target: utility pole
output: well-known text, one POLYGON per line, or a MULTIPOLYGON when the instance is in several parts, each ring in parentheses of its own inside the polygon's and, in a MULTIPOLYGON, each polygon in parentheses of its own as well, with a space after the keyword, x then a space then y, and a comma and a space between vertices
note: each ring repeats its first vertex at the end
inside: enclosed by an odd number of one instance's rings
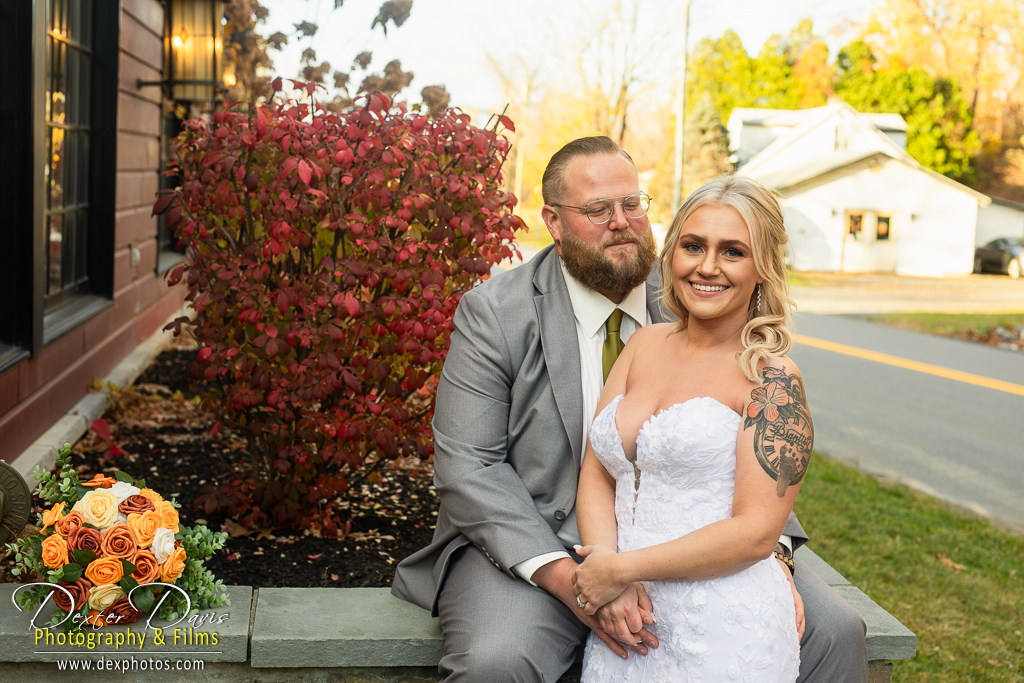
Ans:
POLYGON ((676 100, 676 111, 674 175, 672 206, 672 216, 677 212, 682 202, 684 155, 684 135, 685 101, 687 58, 689 15, 692 0, 685 0, 683 19, 683 34, 684 38, 681 52, 678 90, 676 100))

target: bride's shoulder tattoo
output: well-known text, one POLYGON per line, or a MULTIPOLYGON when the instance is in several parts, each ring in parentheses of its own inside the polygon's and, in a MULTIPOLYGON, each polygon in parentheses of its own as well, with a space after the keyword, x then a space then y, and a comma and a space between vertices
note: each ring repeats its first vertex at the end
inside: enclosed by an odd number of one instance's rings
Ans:
POLYGON ((796 374, 787 374, 785 368, 766 367, 762 374, 762 385, 753 390, 744 421, 744 430, 754 428, 754 450, 759 463, 768 475, 777 481, 776 491, 779 498, 784 497, 789 487, 801 481, 807 469, 813 444, 813 425, 808 411, 805 393, 801 378, 796 374))

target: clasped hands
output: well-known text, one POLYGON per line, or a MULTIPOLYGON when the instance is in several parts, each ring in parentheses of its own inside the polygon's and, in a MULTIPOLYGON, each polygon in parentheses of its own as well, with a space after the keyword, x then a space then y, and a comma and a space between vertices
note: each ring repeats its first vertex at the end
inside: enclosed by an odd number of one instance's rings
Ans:
MULTIPOLYGON (((623 593, 631 583, 618 575, 615 559, 617 554, 615 550, 602 545, 589 545, 587 546, 575 546, 576 552, 586 560, 576 567, 572 577, 572 582, 579 606, 587 615, 596 615, 601 608, 610 603, 623 593)), ((652 607, 648 606, 646 610, 649 614, 652 607)))
POLYGON ((533 574, 533 581, 542 588, 557 597, 618 656, 625 658, 629 650, 645 656, 650 648, 659 647, 658 639, 644 627, 655 622, 652 612, 652 604, 641 584, 637 583, 628 584, 612 599, 598 609, 583 610, 580 606, 574 583, 574 574, 578 566, 572 559, 565 557, 542 566, 533 574))
MULTIPOLYGON (((651 613, 652 605, 643 588, 638 582, 630 583, 622 576, 616 561, 617 552, 600 544, 591 546, 575 547, 576 552, 586 560, 577 566, 572 577, 572 582, 578 605, 588 615, 598 615, 603 627, 611 632, 605 625, 601 615, 606 611, 606 607, 629 587, 637 586, 646 602, 644 623, 654 623, 651 613), (650 616, 653 621, 648 621, 646 616, 650 616)), ((803 601, 796 588, 792 573, 780 562, 785 577, 789 583, 794 602, 797 632, 799 637, 803 638, 806 625, 803 601)))

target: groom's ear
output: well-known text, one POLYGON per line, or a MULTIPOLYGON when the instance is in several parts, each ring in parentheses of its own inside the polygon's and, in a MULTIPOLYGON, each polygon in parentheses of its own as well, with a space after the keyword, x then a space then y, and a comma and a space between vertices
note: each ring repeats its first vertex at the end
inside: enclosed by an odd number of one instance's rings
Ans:
POLYGON ((561 234, 563 226, 561 216, 555 207, 546 204, 542 207, 541 216, 555 244, 556 249, 561 255, 561 234))

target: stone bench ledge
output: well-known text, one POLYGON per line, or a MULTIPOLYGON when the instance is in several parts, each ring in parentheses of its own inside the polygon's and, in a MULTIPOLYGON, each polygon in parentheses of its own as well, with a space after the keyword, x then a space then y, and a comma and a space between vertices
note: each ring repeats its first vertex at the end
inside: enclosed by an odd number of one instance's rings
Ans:
POLYGON ((884 660, 903 660, 913 658, 916 653, 916 635, 859 589, 851 585, 849 581, 805 545, 796 551, 795 556, 803 561, 850 605, 865 622, 867 629, 866 639, 867 653, 869 661, 884 660))
POLYGON ((260 588, 258 594, 252 637, 251 663, 253 667, 401 667, 436 666, 443 654, 443 640, 438 620, 422 609, 392 596, 389 588, 260 588))

